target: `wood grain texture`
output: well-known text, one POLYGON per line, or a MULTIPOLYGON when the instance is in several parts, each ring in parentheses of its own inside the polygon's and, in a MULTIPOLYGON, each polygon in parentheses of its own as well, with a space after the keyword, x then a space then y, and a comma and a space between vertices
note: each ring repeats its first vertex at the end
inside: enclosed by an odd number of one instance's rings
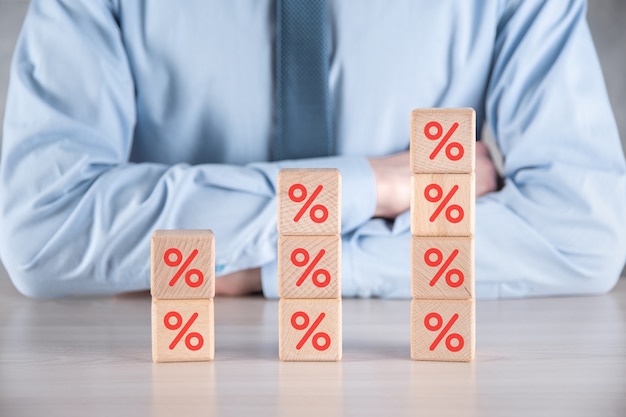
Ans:
POLYGON ((341 176, 339 170, 335 169, 282 169, 278 177, 278 233, 284 235, 336 235, 341 234, 341 176), (326 216, 322 208, 326 208, 328 215, 326 220, 320 221, 326 216), (295 200, 290 199, 290 189, 295 200), (314 218, 318 219, 317 223, 314 218))
POLYGON ((412 299, 411 304, 411 359, 416 360, 439 361, 458 361, 465 362, 474 360, 475 344, 475 305, 473 300, 424 300, 412 299), (447 325, 455 320, 450 329, 446 331, 447 325), (427 321, 430 329, 426 327, 427 321))
POLYGON ((475 263, 474 254, 474 237, 429 237, 413 236, 411 243, 411 285, 413 298, 428 299, 470 299, 474 297, 474 267, 475 263))
POLYGON ((411 361, 409 348, 410 302, 403 300, 346 298, 342 301, 343 357, 341 362, 278 362, 278 301, 255 297, 224 297, 215 299, 215 361, 153 364, 151 357, 150 296, 144 293, 104 297, 86 297, 52 300, 30 299, 20 295, 0 270, 0 416, 124 417, 181 415, 188 417, 253 415, 257 417, 274 416, 376 416, 413 417, 423 415, 438 417, 460 416, 553 417, 626 416, 626 336, 626 279, 619 280, 615 289, 604 295, 484 301, 476 302, 477 340, 475 361, 468 363, 411 361))
POLYGON ((341 297, 341 236, 280 236, 278 242, 278 293, 280 298, 320 298, 324 299, 341 297))
POLYGON ((152 304, 152 357, 154 362, 210 361, 214 359, 214 308, 213 299, 195 300, 161 300, 153 299, 152 304), (184 331, 190 321, 193 321, 188 329, 184 331), (169 325, 172 329, 167 328, 166 319, 169 325), (185 332, 180 337, 181 332, 185 332), (191 350, 187 345, 191 346, 191 350))
POLYGON ((451 109, 436 108, 432 109, 416 109, 411 112, 411 141, 410 145, 411 167, 413 173, 474 173, 475 165, 476 117, 474 109, 468 108, 457 108, 451 109), (448 140, 443 142, 450 129, 454 129, 448 140))
POLYGON ((475 192, 475 174, 413 174, 411 186, 411 231, 413 235, 422 236, 472 236, 474 232, 475 192), (447 219, 448 214, 454 220, 460 220, 456 222, 447 219), (446 202, 447 197, 451 195, 450 201, 446 202), (458 208, 462 208, 462 215, 458 208))
POLYGON ((213 233, 209 230, 155 230, 152 237, 151 254, 151 293, 153 297, 160 299, 188 299, 211 298, 215 296, 215 242, 213 233), (202 284, 195 287, 187 285, 186 279, 194 285, 200 281, 198 271, 203 275, 202 284), (182 268, 183 270, 174 284, 169 285, 173 278, 182 268), (173 266, 167 265, 165 259, 166 253, 173 266), (195 256, 191 262, 185 267, 190 256, 195 256), (178 252, 167 252, 171 249, 180 251, 178 252))
POLYGON ((281 361, 339 361, 342 357, 342 316, 341 299, 280 299, 279 304, 279 357, 281 361), (307 338, 308 333, 319 322, 319 323, 307 338), (317 343, 318 349, 313 345, 317 343))

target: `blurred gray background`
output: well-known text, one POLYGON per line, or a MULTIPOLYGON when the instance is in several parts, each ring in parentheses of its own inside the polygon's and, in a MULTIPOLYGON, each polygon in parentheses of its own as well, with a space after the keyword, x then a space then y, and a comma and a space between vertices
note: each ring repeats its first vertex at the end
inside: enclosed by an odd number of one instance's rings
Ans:
MULTIPOLYGON (((609 94, 618 123, 622 139, 622 143, 625 148, 626 128, 626 0, 589 0, 588 18, 603 69, 609 94)), ((0 120, 3 120, 6 94, 9 75, 9 69, 12 53, 28 4, 30 0, 0 0, 0 120)), ((7 276, 6 272, 0 263, 0 280, 5 280, 7 276)), ((0 124, 0 142, 2 137, 2 128, 0 124)))

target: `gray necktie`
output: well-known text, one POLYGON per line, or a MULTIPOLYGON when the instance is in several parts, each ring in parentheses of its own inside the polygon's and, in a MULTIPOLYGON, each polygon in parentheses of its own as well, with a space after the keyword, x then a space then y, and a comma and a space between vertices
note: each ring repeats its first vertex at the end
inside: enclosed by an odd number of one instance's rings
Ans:
POLYGON ((276 48, 275 52, 276 124, 275 140, 272 150, 272 160, 292 159, 333 155, 335 151, 332 128, 332 117, 328 84, 328 78, 330 55, 330 45, 328 7, 326 0, 276 0, 276 48))

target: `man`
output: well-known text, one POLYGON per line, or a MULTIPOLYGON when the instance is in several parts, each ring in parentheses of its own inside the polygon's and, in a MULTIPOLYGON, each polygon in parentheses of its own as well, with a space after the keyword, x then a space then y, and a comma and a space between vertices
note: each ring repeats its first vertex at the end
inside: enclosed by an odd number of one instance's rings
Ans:
POLYGON ((626 257, 626 182, 624 158, 585 16, 585 1, 485 0, 329 2, 328 13, 330 47, 328 89, 331 102, 336 156, 271 161, 275 142, 274 63, 275 1, 242 2, 92 1, 32 0, 14 56, 7 108, 0 175, 1 209, 0 255, 17 288, 28 296, 105 294, 149 288, 149 237, 154 229, 212 228, 216 235, 217 293, 243 294, 263 289, 266 296, 276 296, 276 177, 283 167, 339 167, 343 178, 343 295, 348 296, 409 297, 409 111, 418 107, 474 107, 479 129, 487 122, 504 157, 504 187, 495 193, 495 172, 485 147, 478 143, 476 225, 476 291, 479 298, 598 293, 613 288, 626 257))

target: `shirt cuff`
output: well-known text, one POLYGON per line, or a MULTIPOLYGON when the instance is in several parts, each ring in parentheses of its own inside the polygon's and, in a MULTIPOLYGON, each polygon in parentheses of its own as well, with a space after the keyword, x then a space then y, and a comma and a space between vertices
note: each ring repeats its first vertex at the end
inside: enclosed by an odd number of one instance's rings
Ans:
POLYGON ((261 267, 261 278, 263 295, 267 298, 274 299, 278 299, 278 282, 277 265, 277 261, 273 261, 267 264, 266 264, 261 267))

